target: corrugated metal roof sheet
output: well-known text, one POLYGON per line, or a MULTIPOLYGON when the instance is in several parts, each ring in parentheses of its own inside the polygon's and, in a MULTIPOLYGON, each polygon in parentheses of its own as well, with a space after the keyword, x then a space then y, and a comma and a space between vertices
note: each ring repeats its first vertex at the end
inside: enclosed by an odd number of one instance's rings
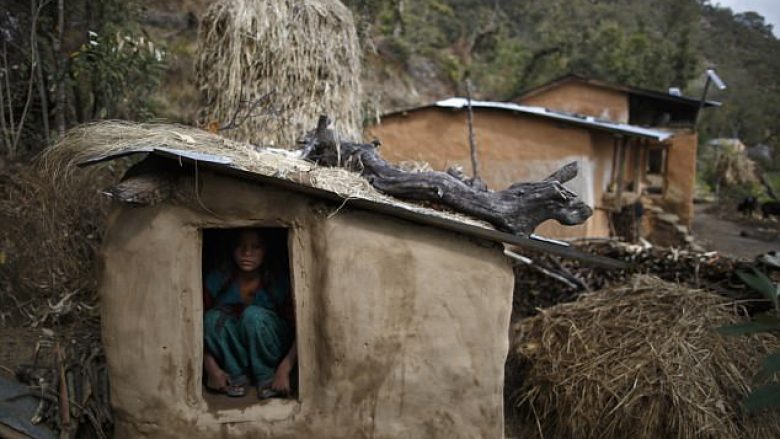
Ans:
MULTIPOLYGON (((634 137, 648 138, 662 142, 672 137, 673 133, 665 131, 609 121, 589 116, 550 110, 542 107, 520 105, 514 103, 487 101, 472 100, 470 105, 474 108, 483 108, 496 109, 516 112, 543 117, 567 123, 634 137)), ((463 109, 468 106, 468 99, 460 97, 454 97, 434 103, 434 107, 463 109)))
POLYGON ((611 268, 627 268, 625 263, 606 257, 585 253, 572 247, 567 243, 541 237, 537 235, 523 236, 515 235, 497 230, 483 222, 459 220, 452 215, 445 215, 427 208, 400 202, 392 203, 357 197, 348 197, 332 191, 308 185, 294 179, 282 178, 277 175, 268 175, 243 168, 228 157, 219 155, 189 151, 167 147, 152 147, 145 146, 134 149, 114 152, 81 162, 82 167, 134 154, 151 154, 173 160, 181 165, 188 164, 223 174, 259 183, 270 184, 327 200, 333 201, 356 208, 380 213, 424 225, 432 226, 496 242, 512 244, 525 249, 545 252, 579 260, 593 265, 611 268))
MULTIPOLYGON (((595 78, 588 77, 572 73, 569 73, 538 86, 526 90, 521 93, 519 97, 513 100, 517 101, 535 95, 540 92, 569 81, 577 81, 604 88, 624 92, 630 95, 640 96, 677 103, 686 106, 698 107, 701 102, 700 98, 672 94, 668 90, 664 91, 653 90, 624 84, 615 83, 595 78)), ((716 101, 706 100, 704 104, 707 107, 720 107, 723 103, 716 101)))

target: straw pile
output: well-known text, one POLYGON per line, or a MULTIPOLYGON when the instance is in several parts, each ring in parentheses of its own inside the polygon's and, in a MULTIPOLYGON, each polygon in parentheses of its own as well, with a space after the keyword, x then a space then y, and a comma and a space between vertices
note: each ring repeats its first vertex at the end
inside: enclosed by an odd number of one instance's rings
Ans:
POLYGON ((560 438, 709 438, 780 437, 780 421, 774 413, 762 413, 755 419, 742 411, 739 404, 754 383, 752 377, 767 352, 778 348, 780 344, 774 336, 722 337, 713 330, 718 326, 743 320, 736 305, 719 296, 683 287, 648 276, 636 276, 623 286, 586 295, 578 301, 555 306, 534 317, 519 321, 513 327, 512 351, 507 366, 508 423, 510 436, 560 438))
POLYGON ((727 186, 754 184, 758 184, 758 179, 756 175, 756 163, 749 158, 732 144, 729 144, 722 147, 716 157, 714 165, 714 175, 718 176, 720 183, 727 186))
POLYGON ((199 35, 199 57, 196 68, 197 84, 203 100, 203 124, 219 126, 220 132, 233 139, 287 148, 295 144, 296 136, 315 126, 319 115, 326 114, 336 121, 334 129, 346 138, 360 140, 360 51, 351 12, 337 0, 220 0, 212 5, 202 19, 199 35))

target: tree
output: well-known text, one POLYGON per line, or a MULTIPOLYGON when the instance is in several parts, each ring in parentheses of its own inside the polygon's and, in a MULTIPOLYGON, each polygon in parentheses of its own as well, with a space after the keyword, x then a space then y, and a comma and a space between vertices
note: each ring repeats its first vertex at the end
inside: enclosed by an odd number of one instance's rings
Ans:
POLYGON ((158 84, 165 65, 165 51, 140 33, 137 20, 141 12, 135 1, 105 0, 98 2, 86 0, 29 0, 29 2, 12 2, 0 17, 0 155, 11 158, 38 152, 71 126, 100 118, 148 119, 154 115, 152 92, 158 84))

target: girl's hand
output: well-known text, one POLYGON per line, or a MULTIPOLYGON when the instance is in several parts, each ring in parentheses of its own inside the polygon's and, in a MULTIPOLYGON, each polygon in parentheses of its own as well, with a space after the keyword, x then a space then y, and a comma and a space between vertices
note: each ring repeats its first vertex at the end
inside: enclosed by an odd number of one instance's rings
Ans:
POLYGON ((286 395, 291 392, 290 379, 290 368, 286 366, 286 362, 283 361, 276 370, 271 387, 273 390, 286 395))
POLYGON ((217 391, 224 391, 227 389, 229 378, 228 374, 221 369, 213 356, 206 354, 204 356, 204 366, 207 376, 207 387, 217 391))

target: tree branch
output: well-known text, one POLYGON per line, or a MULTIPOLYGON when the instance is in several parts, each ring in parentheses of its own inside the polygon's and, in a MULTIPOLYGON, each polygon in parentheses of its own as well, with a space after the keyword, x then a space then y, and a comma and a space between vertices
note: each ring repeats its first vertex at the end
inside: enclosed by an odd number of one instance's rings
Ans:
POLYGON ((592 210, 573 193, 561 184, 577 176, 577 163, 570 163, 540 182, 516 183, 505 190, 496 192, 470 185, 456 176, 443 172, 406 172, 390 164, 379 156, 376 144, 336 143, 332 131, 319 129, 314 132, 314 145, 304 157, 325 166, 340 166, 359 172, 380 192, 401 198, 417 200, 434 201, 458 211, 489 222, 501 230, 516 234, 529 235, 540 224, 549 219, 554 219, 565 225, 581 224, 592 215, 592 210))

